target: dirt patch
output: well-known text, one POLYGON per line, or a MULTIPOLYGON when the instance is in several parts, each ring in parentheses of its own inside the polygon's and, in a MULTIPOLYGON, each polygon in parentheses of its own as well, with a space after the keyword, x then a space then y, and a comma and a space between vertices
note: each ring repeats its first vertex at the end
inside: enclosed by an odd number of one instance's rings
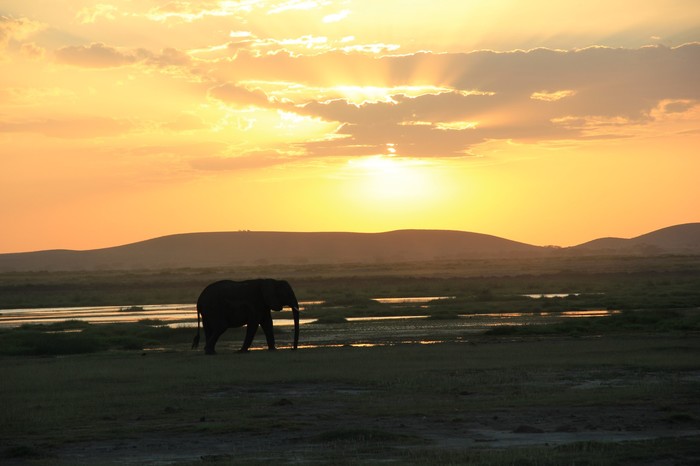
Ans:
MULTIPOLYGON (((25 408, 5 418, 25 429, 21 436, 6 437, 0 447, 0 461, 4 464, 142 464, 146 465, 193 464, 375 464, 381 461, 414 464, 472 464, 474 451, 492 455, 524 448, 537 449, 543 456, 543 464, 572 464, 574 458, 545 456, 584 443, 585 455, 597 450, 604 459, 611 448, 628 448, 629 455, 609 464, 626 464, 643 442, 659 444, 659 452, 649 452, 647 464, 653 464, 678 442, 686 449, 669 464, 693 464, 700 459, 700 428, 700 401, 697 396, 700 370, 692 353, 667 350, 680 344, 697 345, 691 337, 674 339, 629 338, 506 341, 483 338, 472 344, 400 345, 358 349, 346 347, 274 352, 258 351, 248 355, 223 352, 215 358, 175 351, 149 355, 122 353, 55 359, 8 360, 5 369, 13 373, 8 379, 36 390, 40 379, 65 389, 46 391, 40 404, 27 389, 8 393, 25 408)), ((514 463, 518 456, 514 456, 480 464, 514 463)))
MULTIPOLYGON (((661 409, 629 402, 599 406, 515 407, 496 409, 456 410, 447 417, 444 413, 416 413, 409 415, 387 415, 369 416, 354 409, 368 397, 392 396, 376 388, 341 384, 288 383, 260 388, 238 386, 217 388, 201 395, 205 398, 255 396, 274 411, 274 427, 241 432, 218 417, 200 420, 200 428, 211 423, 228 432, 152 432, 120 438, 70 443, 48 452, 50 456, 71 464, 88 464, 95 461, 119 464, 146 464, 155 465, 200 462, 230 464, 243 463, 247 460, 289 463, 312 461, 318 458, 328 458, 329 448, 337 450, 339 455, 346 455, 352 449, 382 449, 382 458, 391 458, 393 451, 416 449, 442 451, 472 449, 505 449, 519 447, 544 446, 552 447, 583 442, 623 442, 671 438, 700 437, 699 407, 697 403, 679 400, 661 409)), ((637 377, 616 376, 615 386, 637 383, 637 377)), ((575 388, 580 385, 577 377, 567 382, 575 388)), ((481 395, 466 392, 456 397, 477 397, 481 395)), ((595 373, 580 375, 592 379, 595 373)))

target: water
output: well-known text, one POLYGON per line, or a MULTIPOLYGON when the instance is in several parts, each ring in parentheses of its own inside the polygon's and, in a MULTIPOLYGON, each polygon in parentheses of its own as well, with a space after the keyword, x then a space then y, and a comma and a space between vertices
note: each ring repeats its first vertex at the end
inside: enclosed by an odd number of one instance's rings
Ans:
MULTIPOLYGON (((74 307, 54 308, 0 310, 0 327, 14 327, 24 324, 47 324, 72 320, 79 320, 91 323, 128 323, 146 319, 159 320, 170 326, 185 327, 196 326, 196 306, 192 304, 167 304, 163 305, 74 307)), ((596 310, 547 313, 515 313, 509 312, 460 315, 461 325, 484 328, 499 325, 523 325, 535 319, 542 323, 565 318, 589 318, 609 316, 620 311, 596 310)), ((412 297, 374 298, 378 302, 391 305, 402 304, 424 304, 436 300, 455 299, 450 296, 436 297, 412 297)), ((354 317, 346 318, 350 322, 383 321, 419 319, 426 319, 428 315, 394 316, 368 317, 354 317)), ((282 326, 294 325, 289 311, 285 310, 282 314, 274 313, 275 325, 282 326)), ((302 313, 306 306, 323 304, 323 300, 300 302, 300 309, 302 313)), ((313 323, 317 319, 300 319, 301 324, 313 323)), ((530 295, 534 297, 558 297, 567 295, 530 295)))
MULTIPOLYGON (((72 320, 79 320, 91 323, 124 323, 135 322, 146 319, 159 320, 171 326, 184 327, 196 327, 197 323, 196 305, 192 304, 168 304, 164 305, 118 306, 79 307, 0 310, 0 327, 14 327, 24 324, 47 324, 72 320)), ((279 318, 275 320, 275 325, 293 325, 293 320, 289 318, 279 318)), ((300 319, 300 323, 310 323, 316 319, 300 319)), ((304 305, 313 303, 299 303, 302 310, 304 305)))
POLYGON ((387 298, 374 298, 371 300, 384 304, 424 304, 428 303, 432 301, 440 300, 455 299, 455 296, 440 296, 436 297, 409 297, 387 298))
MULTIPOLYGON (((401 315, 370 317, 347 317, 347 321, 335 324, 313 325, 316 319, 300 319, 300 324, 304 325, 302 348, 393 346, 407 344, 429 345, 449 342, 458 343, 470 343, 473 337, 493 327, 504 325, 514 326, 553 323, 572 318, 600 318, 621 312, 604 310, 528 313, 514 312, 492 312, 477 314, 465 314, 451 320, 432 319, 427 315, 401 315)), ((166 305, 147 305, 130 307, 110 306, 0 310, 0 328, 16 327, 23 324, 47 324, 75 319, 95 324, 104 323, 134 322, 146 319, 157 320, 171 327, 197 327, 196 308, 194 304, 170 304, 166 305)), ((410 298, 377 298, 377 301, 385 303, 389 312, 393 311, 399 314, 407 302, 414 308, 427 308, 429 302, 438 299, 450 299, 450 297, 416 297, 410 298)), ((280 313, 273 313, 276 327, 283 327, 280 349, 291 347, 284 335, 289 335, 289 326, 293 325, 290 311, 286 309, 280 313)), ((240 338, 230 336, 219 345, 233 351, 240 347, 240 338)), ((300 302, 303 317, 304 308, 313 305, 322 305, 323 301, 300 302)), ((259 344, 253 349, 262 350, 265 345, 259 344)), ((148 351, 160 351, 164 348, 149 348, 148 351)))

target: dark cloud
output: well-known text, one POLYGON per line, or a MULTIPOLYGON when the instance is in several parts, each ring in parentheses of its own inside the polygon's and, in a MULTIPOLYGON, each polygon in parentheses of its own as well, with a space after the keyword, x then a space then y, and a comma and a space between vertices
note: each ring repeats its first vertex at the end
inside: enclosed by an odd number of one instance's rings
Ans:
POLYGON ((377 57, 358 53, 333 52, 311 56, 296 56, 286 53, 257 55, 242 51, 233 58, 211 62, 193 59, 175 48, 156 53, 141 49, 120 49, 99 43, 87 46, 62 48, 55 52, 59 61, 76 66, 107 67, 141 64, 161 68, 175 67, 218 84, 209 86, 207 96, 234 106, 280 109, 339 123, 335 137, 306 144, 304 148, 311 155, 362 155, 382 153, 388 144, 396 144, 397 155, 422 156, 462 156, 469 153, 472 146, 493 139, 509 139, 528 142, 630 136, 620 128, 631 123, 642 124, 653 122, 660 108, 667 114, 678 114, 691 109, 700 99, 700 87, 696 82, 700 72, 700 43, 693 43, 673 48, 654 46, 633 49, 596 47, 567 51, 545 49, 505 52, 484 51, 440 54, 425 52, 400 56, 377 57), (412 97, 401 94, 391 95, 391 100, 357 105, 344 100, 292 102, 273 99, 261 90, 236 84, 243 81, 287 82, 299 87, 332 88, 337 85, 339 76, 352 77, 351 85, 386 87, 439 85, 452 91, 412 97))
POLYGON ((191 64, 192 60, 189 55, 179 50, 172 48, 164 48, 160 54, 156 54, 140 50, 137 55, 145 56, 144 61, 148 64, 161 67, 180 66, 187 66, 191 64))
POLYGON ((673 102, 668 102, 663 105, 663 111, 666 113, 683 113, 691 109, 695 106, 695 103, 691 101, 671 101, 673 102))
POLYGON ((113 47, 108 46, 102 43, 93 43, 88 46, 69 46, 58 49, 55 52, 58 62, 75 66, 98 68, 117 67, 132 64, 143 59, 137 53, 131 52, 123 52, 113 47))
POLYGON ((573 51, 538 50, 503 53, 484 51, 465 54, 433 54, 425 53, 366 61, 365 66, 388 69, 391 85, 410 85, 421 73, 442 76, 454 91, 417 97, 395 95, 390 102, 367 103, 359 106, 343 100, 324 102, 315 101, 299 106, 298 112, 342 123, 335 139, 307 144, 308 151, 317 154, 357 155, 380 153, 386 144, 396 144, 397 154, 416 156, 451 156, 467 154, 471 146, 490 139, 508 139, 533 142, 549 140, 624 137, 630 136, 620 129, 631 123, 644 124, 654 121, 653 111, 665 100, 665 113, 683 112, 693 107, 700 98, 700 87, 696 82, 700 72, 700 44, 694 43, 675 48, 659 46, 630 50, 596 47, 573 51))
POLYGON ((244 87, 229 83, 210 88, 209 93, 210 96, 226 103, 238 106, 245 106, 270 107, 271 103, 266 94, 260 90, 250 90, 244 87))
POLYGON ((118 67, 142 63, 155 67, 186 66, 191 64, 191 58, 184 52, 171 48, 167 48, 158 53, 154 53, 144 49, 121 49, 100 43, 93 43, 86 46, 68 46, 60 48, 55 51, 57 62, 74 66, 92 68, 105 68, 118 67))
POLYGON ((329 102, 312 102, 302 106, 302 111, 310 115, 318 116, 328 120, 359 124, 369 121, 382 122, 441 122, 462 121, 479 114, 503 103, 503 98, 495 95, 466 95, 459 92, 447 92, 439 94, 430 94, 412 98, 404 95, 392 95, 392 102, 375 102, 362 105, 356 105, 341 99, 337 99, 329 102))

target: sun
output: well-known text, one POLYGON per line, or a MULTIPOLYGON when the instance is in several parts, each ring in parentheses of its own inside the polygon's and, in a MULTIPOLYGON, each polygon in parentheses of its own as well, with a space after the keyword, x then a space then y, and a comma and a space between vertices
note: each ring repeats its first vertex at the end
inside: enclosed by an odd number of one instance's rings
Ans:
POLYGON ((399 157, 395 155, 396 150, 394 144, 387 144, 386 154, 364 157, 348 161, 346 171, 352 183, 352 195, 355 200, 363 204, 378 207, 406 208, 412 206, 422 205, 434 199, 439 193, 439 183, 428 161, 399 157))

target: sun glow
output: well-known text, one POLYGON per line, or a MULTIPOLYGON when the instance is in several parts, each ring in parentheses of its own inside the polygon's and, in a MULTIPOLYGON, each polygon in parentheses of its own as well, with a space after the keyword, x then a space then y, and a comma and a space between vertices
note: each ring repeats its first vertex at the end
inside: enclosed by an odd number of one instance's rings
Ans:
POLYGON ((393 102, 389 89, 380 87, 370 86, 337 86, 335 88, 342 97, 349 102, 358 105, 366 103, 387 102, 393 102))
POLYGON ((359 202, 370 206, 381 207, 403 208, 432 201, 439 195, 439 184, 436 175, 432 172, 428 161, 401 158, 394 155, 395 149, 394 144, 387 144, 387 154, 368 157, 347 161, 347 173, 353 181, 353 197, 359 202))
POLYGON ((338 97, 356 105, 381 102, 397 103, 394 97, 400 95, 408 97, 417 97, 423 95, 435 95, 451 91, 450 88, 434 86, 401 86, 389 87, 367 86, 335 86, 328 91, 332 99, 334 94, 338 97))

